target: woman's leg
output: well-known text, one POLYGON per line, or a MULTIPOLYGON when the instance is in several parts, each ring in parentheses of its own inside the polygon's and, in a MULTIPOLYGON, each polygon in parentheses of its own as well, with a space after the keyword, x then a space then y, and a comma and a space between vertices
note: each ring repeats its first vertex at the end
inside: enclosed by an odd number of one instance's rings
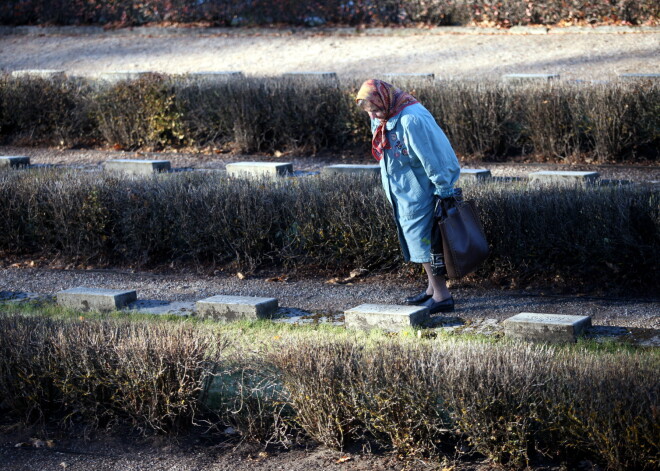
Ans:
POLYGON ((450 294, 446 284, 445 278, 441 276, 433 276, 430 262, 422 263, 428 278, 428 283, 427 294, 432 294, 432 299, 437 302, 442 301, 450 297, 450 294))

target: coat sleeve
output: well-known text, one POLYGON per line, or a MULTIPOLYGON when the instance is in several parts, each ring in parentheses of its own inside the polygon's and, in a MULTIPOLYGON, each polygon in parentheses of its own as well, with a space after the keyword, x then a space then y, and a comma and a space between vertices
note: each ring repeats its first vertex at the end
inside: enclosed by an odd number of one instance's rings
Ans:
POLYGON ((402 116, 401 121, 405 140, 412 154, 411 158, 417 158, 420 162, 429 178, 435 187, 434 193, 441 197, 453 196, 453 188, 460 175, 460 166, 457 158, 446 136, 430 114, 426 116, 414 115, 402 116))

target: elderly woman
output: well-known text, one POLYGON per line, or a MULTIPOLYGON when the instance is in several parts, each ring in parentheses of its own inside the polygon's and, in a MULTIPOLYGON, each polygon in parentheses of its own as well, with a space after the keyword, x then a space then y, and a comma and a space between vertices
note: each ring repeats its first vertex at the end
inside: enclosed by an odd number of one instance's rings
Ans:
POLYGON ((434 275, 431 265, 431 243, 435 204, 438 198, 450 198, 454 196, 454 185, 460 174, 460 167, 455 154, 447 138, 429 111, 412 96, 383 81, 372 79, 363 83, 356 97, 357 104, 370 115, 373 135, 372 153, 380 165, 382 183, 388 199, 392 205, 404 260, 422 264, 428 277, 427 289, 420 294, 404 299, 405 304, 426 305, 432 313, 454 311, 454 301, 448 290, 444 276, 434 275))

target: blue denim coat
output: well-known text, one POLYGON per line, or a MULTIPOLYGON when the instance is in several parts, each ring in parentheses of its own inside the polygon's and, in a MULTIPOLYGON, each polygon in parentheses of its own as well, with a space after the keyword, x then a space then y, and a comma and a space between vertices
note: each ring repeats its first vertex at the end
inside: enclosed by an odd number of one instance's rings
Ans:
MULTIPOLYGON (((453 195, 453 186, 460 176, 460 167, 455 154, 447 138, 428 110, 422 104, 414 104, 405 108, 397 115, 389 119, 386 125, 387 136, 392 149, 384 149, 384 156, 380 162, 381 180, 387 197, 393 207, 398 234, 405 260, 419 263, 430 262, 431 228, 433 223, 434 195, 445 197, 453 195)), ((376 130, 381 122, 375 118, 372 122, 372 133, 376 130)))

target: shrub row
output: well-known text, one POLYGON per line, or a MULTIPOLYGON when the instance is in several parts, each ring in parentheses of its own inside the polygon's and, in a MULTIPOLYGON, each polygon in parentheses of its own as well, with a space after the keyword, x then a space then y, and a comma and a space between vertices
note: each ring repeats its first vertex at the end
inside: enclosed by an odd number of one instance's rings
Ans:
POLYGON ((330 23, 334 24, 411 25, 416 24, 447 25, 485 23, 503 26, 538 24, 620 22, 635 24, 657 21, 660 9, 654 0, 597 0, 589 2, 581 0, 537 0, 532 2, 517 0, 494 2, 487 0, 458 1, 454 0, 326 0, 322 2, 311 0, 135 0, 118 0, 110 2, 99 2, 92 0, 5 0, 0 7, 0 24, 104 24, 139 25, 151 22, 203 22, 226 26, 260 25, 273 23, 314 26, 330 23))
POLYGON ((128 424, 144 433, 184 431, 195 420, 222 427, 232 426, 246 439, 287 441, 300 432, 322 444, 339 449, 360 441, 374 442, 403 456, 454 456, 457 449, 464 453, 479 452, 495 462, 518 469, 542 457, 558 460, 590 458, 618 471, 653 469, 660 463, 658 356, 655 352, 605 352, 514 344, 493 344, 463 341, 414 341, 372 336, 371 343, 356 335, 310 331, 308 336, 283 332, 273 336, 266 329, 260 336, 240 328, 252 341, 228 343, 220 328, 183 323, 105 320, 61 320, 6 314, 0 316, 0 408, 11 416, 50 423, 87 425, 90 429, 128 424))
MULTIPOLYGON (((0 143, 67 145, 100 145, 126 149, 176 147, 206 148, 210 146, 228 148, 240 152, 273 152, 278 151, 315 152, 322 150, 368 153, 370 134, 368 117, 353 104, 358 82, 339 85, 270 78, 233 80, 222 83, 202 83, 183 77, 153 75, 139 80, 104 86, 80 80, 53 81, 34 78, 29 79, 0 78, 0 143)), ((498 160, 517 155, 531 156, 539 160, 562 158, 619 161, 638 158, 657 159, 660 146, 660 86, 650 83, 608 83, 602 84, 570 83, 518 86, 493 82, 444 81, 431 84, 405 84, 435 116, 459 155, 498 160)))
MULTIPOLYGON (((401 260, 392 214, 379 182, 375 178, 317 176, 270 182, 228 179, 220 175, 196 172, 171 174, 145 179, 133 179, 104 174, 86 174, 57 170, 5 171, 0 177, 0 249, 6 254, 57 257, 77 262, 135 266, 185 261, 193 261, 203 266, 233 262, 242 268, 272 265, 342 269, 359 267, 382 269, 399 267, 401 260)), ((553 280, 559 284, 592 285, 653 286, 660 268, 660 195, 657 189, 636 186, 580 188, 534 189, 521 184, 495 184, 465 187, 466 196, 477 200, 485 229, 492 247, 492 255, 479 274, 483 278, 527 280, 553 280)))

